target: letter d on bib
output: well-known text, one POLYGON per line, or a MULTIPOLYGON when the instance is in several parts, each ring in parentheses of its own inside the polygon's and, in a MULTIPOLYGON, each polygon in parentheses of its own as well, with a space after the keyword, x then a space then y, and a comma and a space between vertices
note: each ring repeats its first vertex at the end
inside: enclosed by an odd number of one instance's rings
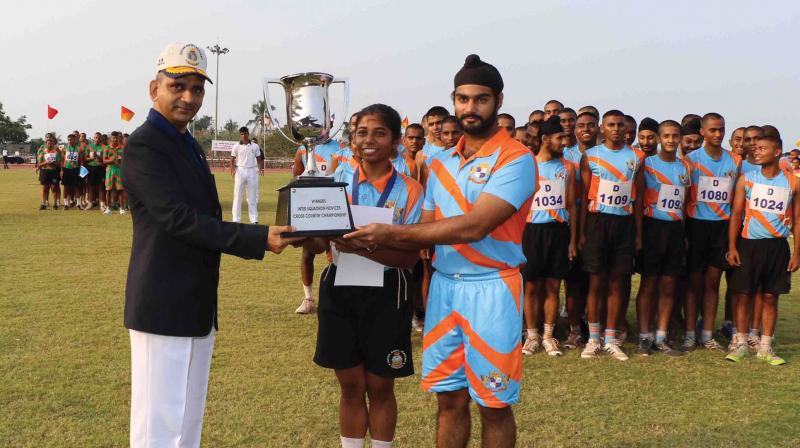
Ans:
POLYGON ((620 186, 615 184, 612 189, 615 193, 616 192, 620 190, 620 186))
POLYGON ((544 187, 545 192, 550 192, 552 190, 552 186, 548 184, 544 185, 545 189, 544 187))
POLYGON ((718 187, 719 185, 719 181, 715 179, 714 179, 712 183, 712 184, 714 187, 718 187))

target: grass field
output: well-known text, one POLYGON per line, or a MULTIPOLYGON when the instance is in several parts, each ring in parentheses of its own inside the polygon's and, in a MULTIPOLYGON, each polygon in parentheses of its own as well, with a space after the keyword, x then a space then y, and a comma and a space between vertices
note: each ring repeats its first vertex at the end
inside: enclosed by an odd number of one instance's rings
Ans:
MULTIPOLYGON (((129 338, 122 324, 123 297, 131 236, 131 216, 103 216, 99 212, 63 211, 37 211, 39 188, 31 168, 0 172, 0 447, 75 447, 126 446, 130 395, 129 338)), ((515 407, 519 431, 519 446, 694 446, 800 446, 800 309, 795 292, 782 300, 775 350, 789 361, 784 367, 771 367, 752 357, 737 365, 724 362, 720 354, 698 351, 677 360, 655 355, 622 363, 611 359, 581 360, 575 350, 556 360, 541 354, 525 358, 522 403, 515 407)), ((311 363, 316 335, 316 317, 292 314, 301 297, 298 268, 299 250, 290 248, 280 256, 268 255, 261 263, 223 256, 219 291, 221 324, 213 359, 203 435, 204 447, 338 446, 337 402, 338 390, 333 374, 311 363)), ((399 413, 396 447, 433 446, 435 398, 421 391, 418 375, 397 382, 399 413)), ((261 183, 261 222, 273 221, 276 187, 288 180, 288 174, 267 174, 261 183)), ((226 219, 230 218, 232 180, 228 174, 216 173, 226 219)), ((418 372, 420 335, 412 335, 418 372)), ((473 428, 473 446, 478 444, 477 419, 473 428)))

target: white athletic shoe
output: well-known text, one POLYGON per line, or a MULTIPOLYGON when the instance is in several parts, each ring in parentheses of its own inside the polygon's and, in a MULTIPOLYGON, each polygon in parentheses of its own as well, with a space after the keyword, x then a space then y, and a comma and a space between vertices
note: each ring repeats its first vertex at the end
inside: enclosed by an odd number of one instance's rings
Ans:
POLYGON ((525 355, 532 355, 541 349, 541 339, 534 337, 526 337, 526 339, 521 352, 525 355))
POLYGON ((625 361, 629 359, 628 357, 621 348, 618 341, 614 340, 606 344, 602 349, 609 354, 615 359, 622 361, 625 361))
POLYGON ((111 215, 113 213, 111 209, 110 208, 106 208, 103 213, 105 215, 111 215))
POLYGON ((548 356, 562 356, 562 351, 560 350, 558 341, 554 338, 543 338, 542 344, 548 356))
POLYGON ((295 311, 295 313, 300 314, 311 314, 315 311, 314 302, 313 298, 305 298, 298 307, 295 311))
POLYGON ((593 339, 589 339, 589 340, 581 353, 581 358, 587 359, 596 357, 600 354, 602 349, 598 340, 593 339))
POLYGON ((126 215, 127 213, 126 209, 122 208, 119 211, 121 216, 122 215, 126 215))

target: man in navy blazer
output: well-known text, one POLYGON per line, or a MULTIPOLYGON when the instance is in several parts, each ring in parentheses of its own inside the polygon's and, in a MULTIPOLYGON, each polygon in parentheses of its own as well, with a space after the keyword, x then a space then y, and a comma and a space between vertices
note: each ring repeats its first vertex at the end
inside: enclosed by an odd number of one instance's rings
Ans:
POLYGON ((203 50, 193 44, 174 44, 166 47, 158 59, 156 78, 150 82, 149 91, 153 104, 145 122, 130 135, 122 167, 133 223, 133 241, 127 279, 124 322, 130 333, 132 366, 131 447, 199 447, 211 357, 217 325, 217 293, 221 253, 225 253, 248 259, 262 259, 267 250, 277 253, 296 240, 281 238, 280 233, 290 231, 290 227, 252 225, 224 222, 215 183, 202 150, 186 128, 201 107, 205 90, 207 60, 203 50))

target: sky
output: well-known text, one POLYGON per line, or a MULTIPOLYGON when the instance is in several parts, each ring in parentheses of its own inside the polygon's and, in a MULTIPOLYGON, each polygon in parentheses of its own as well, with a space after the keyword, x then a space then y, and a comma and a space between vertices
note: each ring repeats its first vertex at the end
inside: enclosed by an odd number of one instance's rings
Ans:
MULTIPOLYGON (((29 135, 39 137, 51 129, 63 136, 74 129, 130 132, 140 125, 151 105, 146 88, 155 73, 156 57, 169 42, 189 42, 204 47, 218 43, 231 51, 220 58, 219 73, 211 53, 208 70, 216 84, 208 87, 200 115, 214 115, 214 89, 219 88, 219 122, 232 119, 242 125, 251 118, 250 105, 263 98, 262 80, 305 71, 324 71, 350 82, 350 113, 378 101, 392 106, 414 123, 433 105, 443 105, 452 112, 452 80, 467 55, 473 52, 499 69, 505 81, 503 112, 511 113, 521 125, 530 113, 552 97, 575 109, 590 103, 602 111, 617 108, 637 118, 679 119, 686 113, 718 112, 725 116, 729 134, 738 125, 773 124, 780 129, 787 148, 800 138, 800 123, 797 112, 800 77, 800 1, 701 1, 470 1, 272 1, 149 1, 32 0, 4 5, 1 23, 0 101, 12 119, 25 114, 33 127, 29 135), (122 104, 137 113, 129 124, 119 119, 122 104), (55 119, 47 120, 47 104, 60 110, 55 119)), ((342 92, 332 87, 332 102, 341 103, 342 92)))

